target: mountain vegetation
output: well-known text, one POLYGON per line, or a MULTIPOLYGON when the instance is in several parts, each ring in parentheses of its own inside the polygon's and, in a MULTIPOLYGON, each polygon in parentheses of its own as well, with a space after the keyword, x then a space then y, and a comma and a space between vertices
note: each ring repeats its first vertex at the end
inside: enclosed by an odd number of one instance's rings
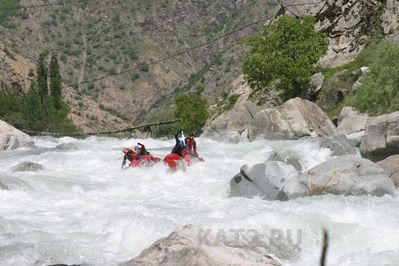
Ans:
POLYGON ((245 79, 254 91, 261 90, 279 90, 284 101, 298 96, 305 95, 309 85, 310 77, 315 73, 316 69, 315 64, 327 51, 327 36, 323 33, 319 33, 315 31, 315 18, 308 16, 298 18, 286 15, 283 15, 275 22, 270 25, 265 25, 261 31, 254 35, 246 39, 243 43, 250 48, 243 60, 242 69, 245 75, 245 79))
POLYGON ((72 132, 77 130, 68 118, 69 108, 64 102, 62 98, 62 81, 57 60, 56 55, 53 55, 49 66, 47 66, 47 56, 43 53, 39 58, 37 66, 37 71, 36 80, 32 81, 28 94, 19 94, 15 91, 8 89, 0 91, 0 118, 27 131, 63 132, 64 133, 72 132))

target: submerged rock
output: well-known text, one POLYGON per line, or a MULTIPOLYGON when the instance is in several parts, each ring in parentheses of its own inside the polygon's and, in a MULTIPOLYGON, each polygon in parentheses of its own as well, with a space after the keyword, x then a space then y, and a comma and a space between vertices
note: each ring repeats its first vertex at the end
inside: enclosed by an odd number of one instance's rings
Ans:
POLYGON ((279 161, 273 161, 262 164, 258 164, 251 166, 245 165, 241 167, 240 173, 233 177, 230 183, 230 196, 233 197, 235 196, 251 198, 258 196, 266 200, 286 200, 300 197, 305 195, 307 189, 298 181, 298 173, 294 167, 279 161))
POLYGON ((360 148, 361 153, 363 157, 367 158, 374 161, 379 161, 384 159, 390 156, 395 154, 399 154, 399 111, 396 112, 371 118, 368 119, 366 127, 365 135, 361 143, 360 148))
POLYGON ((78 149, 78 147, 75 143, 71 142, 69 143, 64 143, 60 144, 55 147, 57 149, 65 150, 74 149, 78 149))
POLYGON ((1 120, 0 121, 0 151, 7 150, 12 150, 21 147, 28 147, 33 146, 33 141, 30 136, 26 134, 12 126, 1 120))
POLYGON ((349 141, 346 136, 342 135, 338 135, 338 136, 329 137, 321 139, 320 142, 320 146, 323 148, 327 148, 331 150, 331 156, 339 156, 352 154, 356 154, 356 152, 355 148, 349 141))
POLYGON ((8 190, 9 188, 7 185, 0 183, 0 190, 8 190))
POLYGON ((354 155, 344 155, 322 163, 300 175, 299 179, 307 188, 307 195, 311 196, 332 193, 330 194, 345 195, 370 195, 381 196, 385 194, 394 194, 395 190, 395 187, 392 181, 386 174, 382 168, 369 160, 358 157, 354 155))
MULTIPOLYGON (((273 243, 273 241, 266 242, 259 239, 256 241, 247 240, 245 243, 228 237, 223 229, 223 237, 219 237, 219 232, 211 230, 205 230, 199 227, 191 225, 186 225, 176 230, 166 237, 158 240, 145 250, 137 257, 127 262, 120 264, 119 266, 163 265, 170 266, 178 266, 195 265, 199 266, 222 265, 254 265, 277 266, 283 265, 269 255, 273 254, 277 257, 288 259, 296 258, 299 252, 299 248, 283 240, 278 243, 273 243)), ((240 239, 244 240, 246 238, 242 237, 240 239)))
POLYGON ((399 154, 397 155, 391 156, 381 161, 376 164, 378 165, 384 169, 387 175, 391 178, 395 185, 395 186, 399 187, 399 154))
POLYGON ((335 132, 335 127, 326 114, 315 104, 309 101, 298 98, 294 98, 275 108, 268 108, 256 113, 251 125, 250 134, 251 139, 261 138, 272 139, 298 139, 304 137, 315 137, 332 136, 335 132))
POLYGON ((21 163, 17 165, 12 168, 12 171, 16 172, 31 171, 38 171, 43 170, 43 166, 39 164, 28 161, 21 163))

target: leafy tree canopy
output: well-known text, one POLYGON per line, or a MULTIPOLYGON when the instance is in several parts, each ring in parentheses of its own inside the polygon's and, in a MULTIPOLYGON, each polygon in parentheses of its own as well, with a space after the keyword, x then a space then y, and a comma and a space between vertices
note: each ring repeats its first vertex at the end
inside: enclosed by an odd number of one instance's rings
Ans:
POLYGON ((254 91, 269 91, 272 84, 276 88, 281 91, 283 100, 286 100, 303 94, 307 88, 310 80, 311 75, 315 73, 315 63, 327 52, 327 36, 323 33, 315 32, 315 18, 308 16, 304 16, 297 18, 286 15, 283 15, 276 21, 270 25, 265 25, 260 32, 244 40, 244 44, 250 48, 244 57, 242 67, 247 82, 254 91))
POLYGON ((200 95, 203 91, 203 86, 198 86, 195 93, 185 94, 181 94, 176 97, 176 109, 175 116, 181 119, 181 128, 189 131, 198 129, 202 128, 205 124, 208 118, 209 114, 207 110, 208 106, 207 100, 200 95))

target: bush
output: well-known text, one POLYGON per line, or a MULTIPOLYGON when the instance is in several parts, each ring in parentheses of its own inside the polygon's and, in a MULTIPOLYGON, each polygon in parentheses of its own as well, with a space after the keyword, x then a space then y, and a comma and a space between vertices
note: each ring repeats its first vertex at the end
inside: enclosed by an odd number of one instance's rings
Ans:
POLYGON ((271 84, 281 91, 284 100, 301 95, 307 89, 311 75, 315 73, 314 64, 327 52, 327 36, 323 33, 318 33, 314 31, 315 23, 315 18, 308 16, 296 18, 287 15, 283 15, 280 19, 270 25, 266 25, 259 33, 246 39, 243 43, 251 49, 244 56, 242 67, 247 82, 254 91, 269 91, 271 84))
POLYGON ((389 40, 386 40, 380 43, 371 57, 371 62, 369 66, 369 72, 364 77, 361 82, 363 84, 354 93, 347 98, 346 104, 354 107, 360 111, 375 115, 397 111, 399 110, 399 44, 389 40))
POLYGON ((181 120, 180 124, 181 128, 189 131, 194 130, 201 129, 205 124, 208 118, 209 114, 207 109, 208 105, 207 100, 201 96, 201 92, 203 91, 203 87, 200 85, 195 93, 187 94, 181 94, 176 97, 176 104, 177 108, 176 109, 175 116, 181 120))

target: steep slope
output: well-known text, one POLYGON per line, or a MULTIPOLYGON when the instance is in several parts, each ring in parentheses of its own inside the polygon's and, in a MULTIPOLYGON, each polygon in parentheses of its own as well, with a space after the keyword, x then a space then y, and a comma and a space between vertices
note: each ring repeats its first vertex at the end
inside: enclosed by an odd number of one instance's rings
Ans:
MULTIPOLYGON (((111 107, 131 119, 145 120, 149 118, 148 112, 151 108, 168 105, 178 92, 190 90, 198 82, 205 83, 205 94, 211 102, 216 102, 218 98, 224 95, 223 91, 240 72, 239 68, 241 52, 238 42, 242 37, 254 32, 257 25, 253 26, 207 46, 150 66, 145 64, 174 54, 207 41, 224 33, 259 19, 264 19, 271 10, 273 1, 260 0, 252 1, 240 0, 230 1, 200 0, 180 1, 175 0, 163 1, 105 0, 101 1, 86 0, 84 1, 58 1, 64 5, 51 5, 24 9, 7 24, 7 28, 1 38, 13 43, 12 50, 35 61, 39 53, 46 49, 59 54, 63 77, 67 84, 72 85, 84 81, 85 84, 74 86, 76 90, 88 95, 106 107, 111 107), (108 75, 110 76, 94 83, 89 80, 108 75), (126 71, 124 75, 111 76, 121 71, 126 71), (139 67, 140 71, 127 71, 139 67)), ((45 5, 49 1, 33 0, 20 0, 20 6, 45 5)))

